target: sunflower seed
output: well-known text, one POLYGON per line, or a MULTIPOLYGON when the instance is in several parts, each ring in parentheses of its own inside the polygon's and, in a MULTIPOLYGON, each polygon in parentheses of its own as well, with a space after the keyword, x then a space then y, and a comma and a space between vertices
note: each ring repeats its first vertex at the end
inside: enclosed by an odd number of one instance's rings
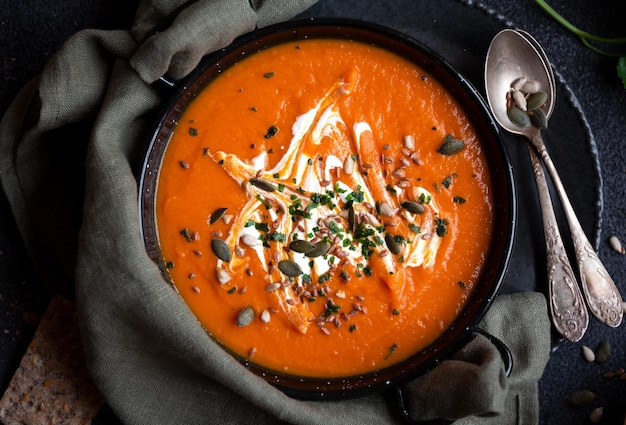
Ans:
POLYGON ((523 76, 522 76, 513 81, 511 84, 511 88, 515 90, 520 90, 521 88, 527 80, 527 77, 523 76))
POLYGON ((403 147, 412 150, 416 147, 415 146, 414 137, 411 135, 405 135, 403 138, 403 147))
POLYGON ((523 111, 527 111, 527 101, 524 95, 525 94, 520 91, 515 90, 517 91, 513 91, 512 96, 513 100, 517 106, 519 108, 523 111))
POLYGON ((216 272, 216 276, 220 284, 223 285, 229 282, 232 278, 228 272, 225 269, 221 268, 217 268, 216 272))
POLYGON ((262 242, 256 237, 250 234, 246 234, 241 237, 242 242, 246 245, 250 247, 255 247, 261 245, 262 242))
POLYGON ((387 202, 384 202, 380 203, 379 208, 380 214, 386 216, 391 217, 395 216, 395 212, 393 208, 387 202))
POLYGON ((538 92, 541 87, 540 88, 541 85, 538 81, 534 80, 526 80, 521 86, 519 89, 521 91, 528 94, 532 94, 538 92))
POLYGON ((344 161, 343 168, 344 173, 348 175, 349 175, 353 174, 355 167, 355 161, 352 155, 348 155, 344 161))
POLYGON ((583 345, 581 349, 582 354, 586 361, 589 362, 594 362, 596 357, 594 351, 588 347, 583 345))
POLYGON ((612 249, 621 254, 625 254, 625 249, 621 242, 617 237, 618 236, 611 236, 609 239, 609 243, 612 249))
POLYGON ((268 323, 272 320, 271 319, 270 311, 266 309, 264 310, 263 310, 260 316, 261 321, 264 323, 268 323))

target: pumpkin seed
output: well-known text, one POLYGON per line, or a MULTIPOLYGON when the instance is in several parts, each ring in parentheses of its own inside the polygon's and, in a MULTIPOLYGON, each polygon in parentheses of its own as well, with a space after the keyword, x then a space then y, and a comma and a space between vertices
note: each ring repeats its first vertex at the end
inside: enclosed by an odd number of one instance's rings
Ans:
POLYGON ((545 104, 548 98, 548 94, 547 93, 542 91, 538 91, 538 92, 532 94, 528 97, 526 101, 528 110, 533 110, 538 108, 545 104))
POLYGON ((396 255, 400 254, 402 250, 402 246, 397 241, 395 235, 394 235, 390 233, 386 233, 384 239, 387 246, 390 252, 396 255))
POLYGON ((465 144, 463 140, 453 138, 450 134, 445 136, 443 144, 438 147, 437 152, 444 155, 452 155, 457 153, 461 151, 465 146, 465 144))
POLYGON ((278 263, 278 267, 281 272, 287 276, 291 277, 295 277, 299 276, 303 274, 303 272, 299 265, 295 262, 290 260, 283 260, 278 263))
POLYGON ((237 326, 243 327, 249 325, 254 319, 255 314, 253 309, 249 306, 247 306, 240 311, 237 317, 237 326))
POLYGON ((258 178, 253 178, 249 180, 252 185, 257 187, 265 191, 269 192, 273 192, 276 190, 276 186, 273 184, 265 180, 258 178))
POLYGON ((209 224, 213 224, 219 220, 224 214, 227 210, 227 208, 222 207, 224 208, 219 208, 214 211, 210 216, 209 220, 209 224))
POLYGON ((410 212, 414 214, 422 214, 426 211, 423 205, 413 201, 408 200, 403 202, 400 205, 405 209, 410 212))
POLYGON ((217 238, 213 238, 211 242, 211 247, 214 254, 221 260, 225 262, 230 262, 231 258, 231 252, 227 244, 222 240, 217 238))
POLYGON ((530 117, 531 123, 536 127, 542 129, 546 129, 548 126, 548 121, 546 116, 544 112, 541 108, 536 108, 538 109, 533 109, 529 115, 530 117))
POLYGON ((526 128, 531 126, 531 121, 529 115, 516 106, 512 106, 507 109, 507 115, 512 123, 520 127, 526 128))
POLYGON ((298 239, 300 240, 295 240, 290 243, 289 245, 289 249, 296 252, 301 253, 307 253, 311 251, 315 248, 315 245, 305 240, 302 240, 298 239))
POLYGON ((351 206, 348 209, 348 227, 351 232, 354 232, 356 229, 356 222, 355 213, 353 205, 349 205, 351 206))
POLYGON ((324 255, 330 250, 330 244, 323 240, 318 242, 317 242, 314 249, 306 253, 305 256, 312 258, 324 255))
POLYGON ((580 408, 588 406, 595 400, 595 395, 593 392, 586 390, 583 390, 572 393, 566 400, 566 406, 573 408, 580 408))
POLYGON ((609 343, 605 341, 604 341, 600 343, 595 352, 595 359, 596 363, 601 364, 605 363, 609 358, 611 354, 611 348, 609 343))

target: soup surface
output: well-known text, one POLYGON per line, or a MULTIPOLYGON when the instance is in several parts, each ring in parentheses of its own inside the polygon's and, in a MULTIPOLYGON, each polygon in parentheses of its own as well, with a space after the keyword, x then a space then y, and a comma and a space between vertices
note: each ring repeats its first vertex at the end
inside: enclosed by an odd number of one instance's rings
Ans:
POLYGON ((308 377, 352 376, 396 364, 429 345, 450 326, 470 296, 480 276, 493 230, 492 194, 484 153, 470 121, 450 93, 422 69, 390 52, 358 42, 330 39, 309 39, 275 46, 249 56, 220 74, 196 96, 180 118, 160 168, 156 201, 156 217, 160 247, 171 282, 207 331, 232 352, 259 365, 286 374, 308 377))

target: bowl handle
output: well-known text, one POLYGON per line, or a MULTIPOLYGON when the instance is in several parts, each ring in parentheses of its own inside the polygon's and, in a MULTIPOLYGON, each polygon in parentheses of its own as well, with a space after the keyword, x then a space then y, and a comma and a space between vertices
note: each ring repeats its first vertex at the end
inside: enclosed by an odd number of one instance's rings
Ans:
MULTIPOLYGON (((392 390, 396 405, 397 405, 404 423, 411 425, 448 425, 454 422, 446 419, 439 418, 423 421, 414 421, 410 416, 405 398, 403 386, 401 385, 397 385, 392 390)), ((474 328, 473 332, 480 334, 487 338, 497 349, 503 361, 506 375, 508 377, 512 371, 513 363, 513 358, 511 352, 504 342, 480 328, 474 328)))

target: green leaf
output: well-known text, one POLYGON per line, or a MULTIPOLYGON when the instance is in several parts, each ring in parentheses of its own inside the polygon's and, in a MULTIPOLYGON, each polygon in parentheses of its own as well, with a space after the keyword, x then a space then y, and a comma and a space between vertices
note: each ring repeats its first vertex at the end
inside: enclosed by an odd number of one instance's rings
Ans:
POLYGON ((621 79, 624 87, 626 90, 626 56, 623 56, 618 59, 617 70, 618 75, 621 79))

